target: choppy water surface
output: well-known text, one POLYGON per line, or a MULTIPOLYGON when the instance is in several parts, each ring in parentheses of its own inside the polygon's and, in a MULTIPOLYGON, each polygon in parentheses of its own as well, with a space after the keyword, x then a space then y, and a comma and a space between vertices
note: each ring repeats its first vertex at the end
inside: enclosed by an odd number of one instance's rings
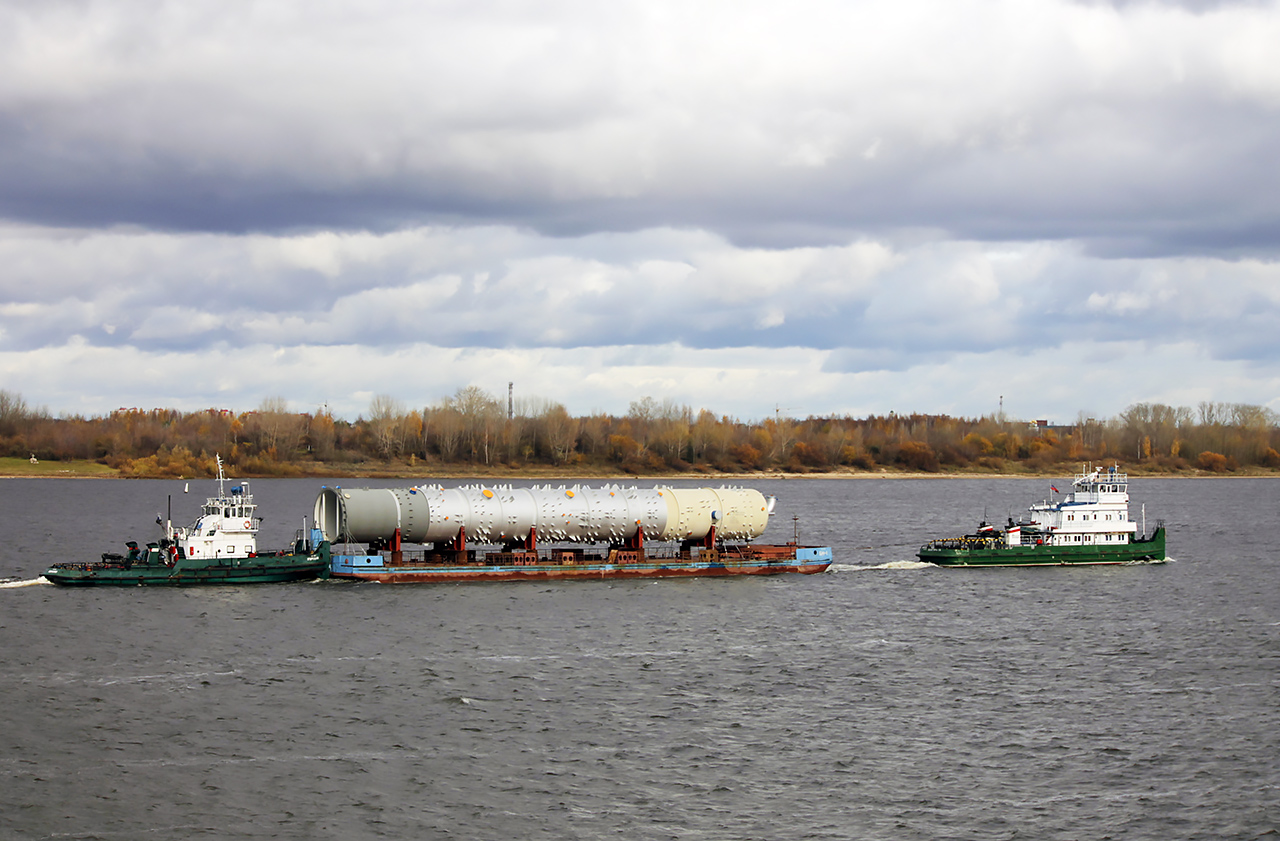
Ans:
MULTIPOLYGON (((1140 480, 1132 486, 1148 517, 1167 519, 1173 564, 1106 568, 948 570, 915 564, 914 550, 925 538, 962 532, 984 515, 996 520, 1046 495, 1047 480, 756 481, 781 498, 768 539, 790 537, 798 513, 801 540, 833 545, 838 562, 827 575, 750 579, 393 586, 334 582, 235 588, 74 590, 35 585, 0 588, 0 836, 22 838, 351 838, 904 839, 1251 838, 1280 832, 1280 591, 1275 541, 1280 481, 1140 480)), ((0 575, 21 586, 58 558, 88 558, 142 536, 172 493, 175 520, 186 521, 206 489, 182 497, 182 483, 96 480, 0 480, 0 575)), ((264 545, 286 544, 321 483, 281 479, 254 483, 267 520, 264 545)))

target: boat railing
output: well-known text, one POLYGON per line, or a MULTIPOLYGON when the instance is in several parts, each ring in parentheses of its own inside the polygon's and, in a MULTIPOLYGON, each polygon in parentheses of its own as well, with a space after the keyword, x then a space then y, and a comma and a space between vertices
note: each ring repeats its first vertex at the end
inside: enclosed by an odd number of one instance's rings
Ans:
POLYGON ((939 538, 930 541, 922 548, 929 549, 943 549, 962 550, 985 549, 995 548, 1001 541, 996 537, 982 536, 960 536, 962 537, 939 538))
MULTIPOLYGON (((504 549, 500 547, 469 548, 461 552, 445 548, 403 549, 399 551, 381 549, 371 553, 380 556, 385 565, 395 567, 472 565, 553 565, 557 566, 642 560, 638 557, 632 558, 617 556, 617 561, 610 561, 611 553, 621 553, 627 550, 604 546, 592 548, 554 546, 534 552, 504 549)), ((678 546, 645 547, 642 561, 665 561, 690 560, 691 552, 678 546)), ((348 554, 344 550, 335 554, 348 554)))
POLYGON ((1158 519, 1152 532, 1133 537, 1133 542, 1137 543, 1153 541, 1157 535, 1166 528, 1166 523, 1164 519, 1158 519))

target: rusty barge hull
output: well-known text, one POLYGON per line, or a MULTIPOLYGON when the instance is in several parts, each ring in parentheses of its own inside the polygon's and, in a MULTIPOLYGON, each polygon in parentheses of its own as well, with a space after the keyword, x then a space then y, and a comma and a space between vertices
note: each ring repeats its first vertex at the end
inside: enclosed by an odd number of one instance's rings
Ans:
POLYGON ((785 546, 742 547, 743 551, 703 551, 695 557, 652 557, 633 552, 611 552, 608 557, 594 558, 575 551, 551 558, 531 553, 495 553, 447 563, 436 553, 426 554, 419 560, 392 557, 388 555, 333 555, 332 577, 391 583, 413 583, 487 581, 531 581, 573 579, 587 580, 643 578, 716 577, 746 575, 813 574, 825 571, 833 561, 830 547, 785 546))

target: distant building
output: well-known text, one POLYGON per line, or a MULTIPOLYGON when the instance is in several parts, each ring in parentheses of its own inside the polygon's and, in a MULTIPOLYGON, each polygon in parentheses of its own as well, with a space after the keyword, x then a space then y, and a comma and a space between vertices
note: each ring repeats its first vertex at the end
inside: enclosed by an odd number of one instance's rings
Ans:
POLYGON ((1066 433, 1070 433, 1074 425, 1064 425, 1052 424, 1048 419, 1039 419, 1028 423, 1028 430, 1038 435, 1042 435, 1047 431, 1051 430, 1066 433))

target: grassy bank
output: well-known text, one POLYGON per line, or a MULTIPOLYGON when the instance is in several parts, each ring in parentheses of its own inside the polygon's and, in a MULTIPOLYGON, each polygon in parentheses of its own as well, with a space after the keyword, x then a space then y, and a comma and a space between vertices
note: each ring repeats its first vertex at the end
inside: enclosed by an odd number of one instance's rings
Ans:
POLYGON ((114 477, 119 475, 118 471, 108 466, 92 461, 79 460, 71 461, 39 461, 34 463, 25 458, 0 457, 0 477, 71 477, 75 478, 94 477, 114 477))

